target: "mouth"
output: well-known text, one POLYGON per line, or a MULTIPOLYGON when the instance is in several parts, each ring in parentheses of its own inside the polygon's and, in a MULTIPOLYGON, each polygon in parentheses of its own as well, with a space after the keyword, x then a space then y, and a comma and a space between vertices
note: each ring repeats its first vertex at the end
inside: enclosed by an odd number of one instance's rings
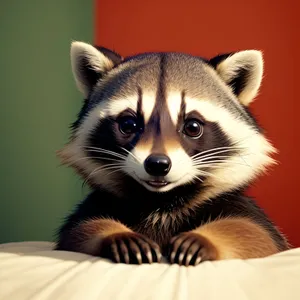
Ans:
POLYGON ((133 172, 134 178, 141 184, 146 188, 151 191, 156 192, 165 192, 170 190, 176 186, 177 182, 187 175, 187 174, 184 175, 180 178, 175 181, 169 181, 164 177, 160 177, 145 179, 140 178, 135 172, 133 172))
POLYGON ((152 180, 150 181, 145 181, 146 184, 152 187, 157 188, 163 187, 168 185, 169 183, 170 185, 170 182, 163 180, 152 180))

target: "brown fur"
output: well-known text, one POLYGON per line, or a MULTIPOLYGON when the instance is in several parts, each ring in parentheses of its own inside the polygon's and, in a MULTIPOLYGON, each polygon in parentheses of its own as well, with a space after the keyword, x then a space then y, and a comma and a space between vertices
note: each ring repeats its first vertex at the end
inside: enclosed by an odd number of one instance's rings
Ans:
POLYGON ((240 259, 265 257, 279 252, 279 250, 276 246, 269 233, 262 227, 248 219, 239 217, 240 218, 232 218, 220 219, 206 224, 192 231, 208 239, 217 249, 217 259, 222 260, 220 259, 242 258, 240 259))
MULTIPOLYGON (((70 230, 67 239, 66 238, 65 243, 73 245, 73 249, 87 254, 96 255, 98 254, 102 240, 111 235, 128 232, 132 231, 124 225, 119 222, 115 221, 111 219, 93 219, 86 221, 82 222, 70 230)), ((65 245, 60 245, 60 248, 63 249, 65 245)))
POLYGON ((121 223, 111 219, 97 218, 99 219, 92 219, 82 222, 70 230, 70 232, 66 234, 64 242, 57 245, 57 250, 67 250, 71 247, 72 251, 75 251, 96 256, 104 257, 119 263, 138 263, 136 264, 146 263, 159 262, 161 258, 161 254, 160 247, 156 243, 145 236, 139 233, 134 232, 130 229, 121 223))

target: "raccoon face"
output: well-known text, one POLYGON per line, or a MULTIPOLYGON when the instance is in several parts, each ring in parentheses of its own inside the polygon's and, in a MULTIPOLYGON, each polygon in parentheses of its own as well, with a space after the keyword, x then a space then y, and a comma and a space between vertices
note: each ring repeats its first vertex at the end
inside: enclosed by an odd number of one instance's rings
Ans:
POLYGON ((152 192, 167 192, 181 186, 193 184, 198 187, 204 187, 205 197, 211 197, 246 185, 274 161, 268 156, 275 150, 264 136, 247 108, 257 93, 262 79, 263 67, 262 54, 258 51, 252 50, 219 56, 209 60, 178 53, 147 53, 123 59, 117 54, 105 48, 97 48, 81 42, 73 42, 71 49, 71 57, 74 76, 78 87, 86 99, 77 121, 73 125, 72 140, 58 153, 63 162, 73 167, 93 186, 100 186, 118 194, 125 185, 135 183, 152 192))

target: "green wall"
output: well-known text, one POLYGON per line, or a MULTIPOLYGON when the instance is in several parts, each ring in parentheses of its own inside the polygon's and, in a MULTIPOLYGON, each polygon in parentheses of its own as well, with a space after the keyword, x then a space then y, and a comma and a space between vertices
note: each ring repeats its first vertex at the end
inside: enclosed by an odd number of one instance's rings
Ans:
POLYGON ((82 98, 76 88, 71 74, 69 54, 71 40, 83 40, 92 43, 93 27, 93 1, 87 0, 53 0, 49 1, 17 0, 0 0, 0 7, 0 115, 1 128, 0 159, 0 243, 13 241, 36 240, 52 240, 54 231, 60 223, 64 215, 86 194, 82 189, 80 179, 73 174, 72 170, 59 166, 59 161, 54 153, 67 141, 69 135, 68 126, 74 119, 81 106, 82 98))

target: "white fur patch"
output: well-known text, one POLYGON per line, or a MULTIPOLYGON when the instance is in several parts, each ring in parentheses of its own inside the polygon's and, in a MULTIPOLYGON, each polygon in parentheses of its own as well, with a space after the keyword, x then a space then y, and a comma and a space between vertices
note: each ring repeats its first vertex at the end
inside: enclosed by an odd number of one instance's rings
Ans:
POLYGON ((125 172, 131 176, 136 179, 140 179, 148 177, 147 176, 147 174, 144 168, 144 162, 151 153, 152 143, 148 143, 147 145, 143 145, 143 147, 136 147, 131 151, 132 155, 128 155, 126 160, 125 167, 125 172))
POLYGON ((155 105, 156 99, 155 93, 148 91, 144 91, 142 97, 142 109, 144 117, 145 122, 146 124, 149 120, 155 105))
POLYGON ((146 147, 146 145, 143 145, 143 147, 136 147, 131 151, 132 155, 129 155, 127 159, 128 165, 129 167, 129 164, 132 165, 134 171, 136 175, 140 176, 139 177, 143 175, 139 167, 140 166, 141 166, 143 170, 143 164, 144 162, 151 153, 152 143, 148 143, 146 147), (133 165, 135 162, 136 166, 133 165))
POLYGON ((166 149, 168 155, 172 162, 172 166, 170 171, 168 175, 166 176, 170 182, 176 182, 176 186, 180 185, 184 183, 191 182, 197 174, 196 170, 194 170, 191 159, 187 154, 182 147, 178 147, 177 149, 166 149))
POLYGON ((107 101, 106 116, 116 116, 120 114, 121 112, 127 110, 125 109, 130 109, 134 111, 135 112, 137 108, 137 103, 138 101, 137 96, 130 96, 132 97, 127 97, 123 99, 112 99, 107 101))
POLYGON ((178 116, 180 112, 181 106, 182 97, 181 93, 176 91, 171 91, 173 92, 169 92, 167 96, 167 106, 173 123, 176 127, 178 120, 178 116))
MULTIPOLYGON (((218 167, 211 172, 212 176, 208 178, 205 184, 212 187, 208 191, 206 197, 212 197, 222 192, 224 192, 240 186, 252 179, 261 172, 265 171, 266 167, 275 162, 268 156, 276 151, 263 135, 259 133, 256 129, 250 126, 221 106, 216 105, 206 100, 202 100, 186 98, 187 112, 193 110, 197 110, 206 120, 218 123, 221 128, 226 134, 234 145, 239 148, 239 155, 234 156, 229 159, 225 159, 225 162, 217 165, 218 167)), ((226 156, 226 152, 218 154, 221 156, 226 156)), ((201 159, 201 155, 197 158, 201 159)))

